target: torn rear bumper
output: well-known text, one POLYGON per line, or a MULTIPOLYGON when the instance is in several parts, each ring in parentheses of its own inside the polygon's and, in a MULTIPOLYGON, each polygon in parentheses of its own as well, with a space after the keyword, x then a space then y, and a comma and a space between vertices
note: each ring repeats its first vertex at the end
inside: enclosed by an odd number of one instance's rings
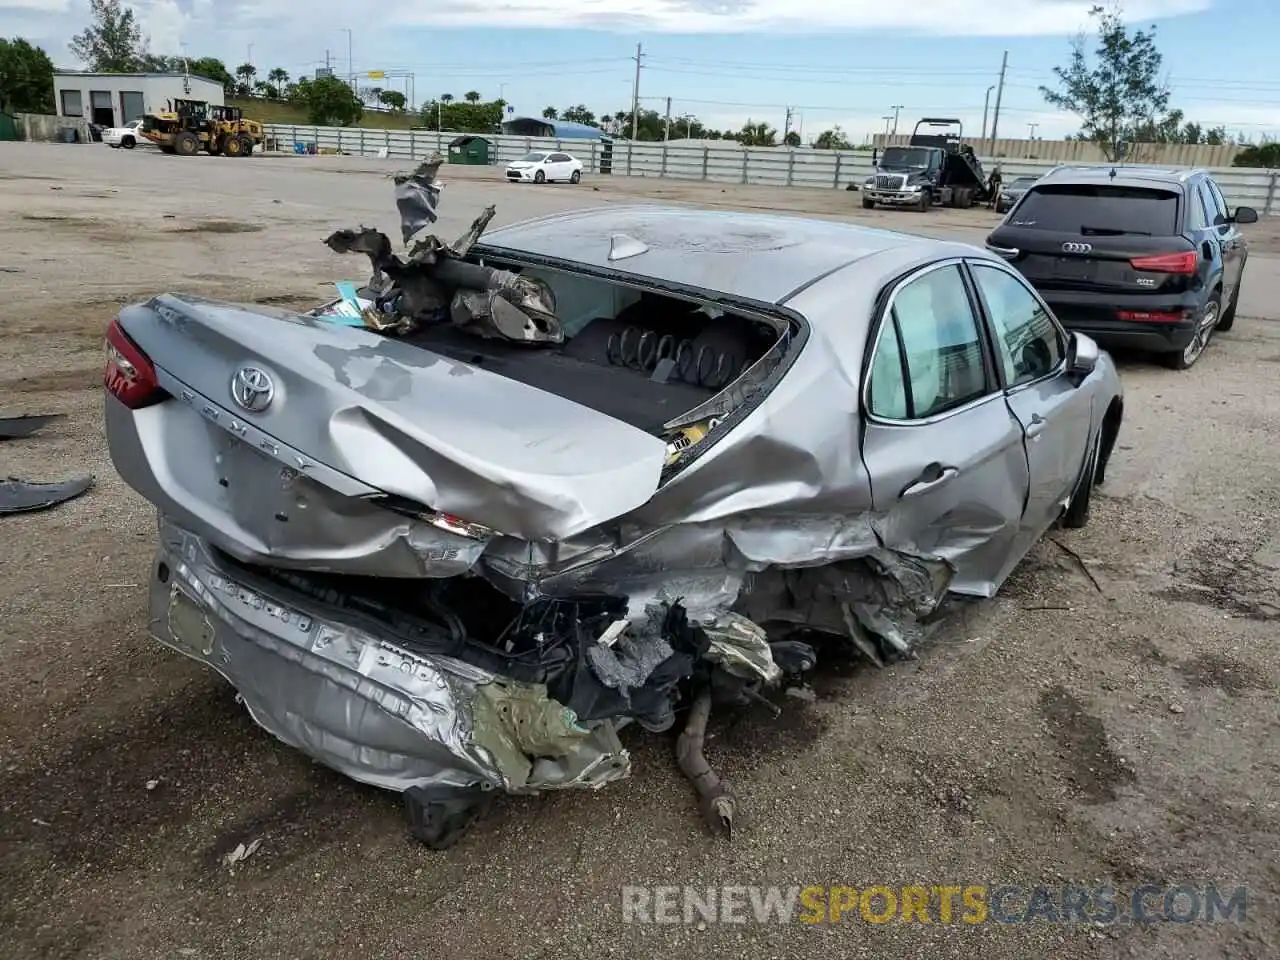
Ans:
POLYGON ((288 593, 246 583, 198 537, 163 520, 150 586, 150 626, 156 640, 216 670, 235 687, 254 720, 278 739, 353 779, 399 792, 416 786, 430 791, 493 790, 517 793, 576 787, 596 788, 630 774, 630 757, 618 741, 615 720, 580 722, 574 712, 549 697, 544 685, 513 681, 456 659, 413 652, 338 619, 325 610, 288 593))

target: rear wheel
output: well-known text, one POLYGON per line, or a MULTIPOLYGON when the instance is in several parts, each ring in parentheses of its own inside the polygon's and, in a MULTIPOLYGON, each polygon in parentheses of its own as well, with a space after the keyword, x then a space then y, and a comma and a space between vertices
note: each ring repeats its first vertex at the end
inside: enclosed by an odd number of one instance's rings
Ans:
POLYGON ((1220 331, 1230 331, 1233 327, 1242 284, 1244 267, 1248 265, 1246 260, 1246 264, 1242 265, 1240 277, 1237 279, 1237 283, 1230 303, 1219 319, 1216 329, 1220 331))
POLYGON ((193 156, 198 152, 200 145, 198 138, 192 133, 188 131, 183 131, 175 136, 173 147, 176 153, 183 156, 193 156))
POLYGON ((1186 370, 1193 366, 1203 353, 1218 323, 1221 311, 1220 292, 1216 290, 1203 309, 1191 340, 1182 351, 1165 354, 1163 358, 1165 365, 1174 370, 1186 370))
POLYGON ((544 183, 546 179, 544 171, 538 170, 535 174, 534 178, 534 182, 540 184, 544 183))
POLYGON ((972 192, 967 188, 958 188, 953 195, 954 200, 954 204, 957 208, 966 209, 972 205, 972 192))

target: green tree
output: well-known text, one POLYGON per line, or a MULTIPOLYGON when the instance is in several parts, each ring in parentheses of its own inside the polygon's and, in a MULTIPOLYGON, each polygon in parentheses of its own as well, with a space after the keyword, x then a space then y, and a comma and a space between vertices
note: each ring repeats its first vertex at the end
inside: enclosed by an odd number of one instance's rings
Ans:
POLYGON ((546 106, 542 112, 542 118, 553 121, 558 119, 558 110, 552 106, 546 106))
POLYGON ((53 114, 55 110, 53 95, 53 64, 44 50, 21 38, 8 39, 0 38, 0 109, 12 112, 53 114))
POLYGON ((423 125, 430 129, 452 132, 494 134, 500 129, 505 103, 501 100, 486 102, 446 102, 443 98, 429 101, 422 106, 420 114, 423 125))
POLYGON ((755 122, 749 119, 735 137, 743 146, 775 146, 777 142, 777 131, 765 122, 755 122))
POLYGON ((1280 142, 1272 142, 1246 146, 1240 150, 1233 160, 1232 165, 1236 167, 1273 168, 1280 167, 1280 142))
POLYGON ((391 90, 382 90, 379 96, 379 101, 384 105, 398 112, 404 111, 407 103, 407 99, 405 94, 399 91, 391 90))
POLYGON ((359 121, 363 115, 363 105, 347 83, 331 75, 313 79, 304 79, 296 85, 294 99, 305 107, 310 123, 317 125, 332 125, 349 126, 359 121))
POLYGON ((567 108, 561 112, 560 118, 567 122, 578 123, 589 125, 595 125, 596 121, 595 114, 584 105, 579 104, 574 106, 567 108))
POLYGON ((853 145, 841 127, 837 125, 832 128, 821 133, 814 142, 814 147, 818 149, 837 150, 853 150, 853 145))
POLYGON ((472 90, 464 94, 464 99, 469 103, 475 104, 481 100, 481 95, 478 91, 472 90))
POLYGON ((273 98, 280 99, 289 81, 289 72, 281 67, 277 67, 270 70, 268 74, 268 82, 274 89, 273 98))
POLYGON ((439 100, 443 103, 447 104, 451 103, 456 99, 453 95, 449 93, 445 93, 440 96, 439 100))
POLYGON ((800 147, 803 144, 799 133, 795 131, 790 131, 783 137, 783 142, 786 146, 794 148, 800 147))
POLYGON ((122 5, 120 0, 89 0, 91 24, 70 40, 69 47, 72 53, 92 70, 102 72, 136 72, 144 66, 149 54, 133 9, 122 5))
POLYGON ((1089 40, 1083 32, 1074 40, 1069 65, 1056 67, 1057 89, 1041 85, 1040 92, 1048 104, 1077 115, 1082 122, 1081 139, 1095 143, 1110 161, 1121 159, 1122 143, 1135 139, 1137 133, 1165 130, 1170 92, 1160 78, 1164 58, 1155 44, 1156 27, 1130 33, 1121 19, 1121 8, 1117 2, 1108 8, 1095 5, 1088 14, 1096 20, 1096 44, 1091 62, 1087 47, 1089 40))

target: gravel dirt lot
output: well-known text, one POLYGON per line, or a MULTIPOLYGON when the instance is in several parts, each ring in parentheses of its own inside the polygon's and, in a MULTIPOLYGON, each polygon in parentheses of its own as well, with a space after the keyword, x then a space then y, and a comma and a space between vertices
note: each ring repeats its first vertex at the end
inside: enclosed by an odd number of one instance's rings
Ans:
MULTIPOLYGON (((633 778, 600 791, 503 802, 460 846, 432 853, 407 837, 397 797, 351 783, 282 746, 253 724, 221 679, 148 640, 143 590, 155 532, 152 511, 114 476, 101 429, 101 336, 117 305, 167 289, 304 307, 329 297, 333 280, 365 277, 366 261, 335 256, 320 242, 332 229, 364 223, 397 234, 389 163, 345 158, 180 158, 86 146, 6 144, 0 154, 1 413, 67 412, 37 438, 0 444, 0 473, 47 480, 89 469, 99 481, 87 496, 48 512, 0 519, 0 953, 9 958, 658 957, 1268 958, 1280 955, 1280 722, 1276 623, 1280 617, 1280 452, 1280 225, 1251 227, 1251 257, 1238 321, 1189 373, 1171 373, 1139 357, 1120 357, 1128 404, 1113 468, 1086 530, 1057 532, 1034 551, 995 600, 972 607, 914 662, 879 670, 825 665, 812 703, 785 698, 781 719, 757 712, 713 720, 712 762, 737 786, 745 816, 731 843, 706 836, 665 737, 632 735, 633 778), (889 923, 635 926, 620 922, 621 886, 631 884, 1059 885, 1246 884, 1251 893, 1245 922, 1136 925, 889 923), (249 840, 262 840, 253 857, 231 869, 221 857, 249 840)), ((590 178, 580 186, 519 187, 492 182, 492 171, 446 170, 443 233, 458 234, 485 203, 497 203, 499 223, 587 204, 654 200, 803 212, 979 241, 997 218, 979 210, 862 215, 855 193, 590 178)))

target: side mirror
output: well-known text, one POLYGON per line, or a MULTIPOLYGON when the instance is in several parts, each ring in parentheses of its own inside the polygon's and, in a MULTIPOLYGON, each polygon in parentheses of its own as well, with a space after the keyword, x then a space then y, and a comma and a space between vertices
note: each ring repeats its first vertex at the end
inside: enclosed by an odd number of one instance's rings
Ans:
POLYGON ((1251 224, 1258 222, 1258 215, 1255 209, 1247 206, 1241 206, 1236 208, 1231 221, 1237 224, 1251 224))
POLYGON ((1096 367, 1100 355, 1100 351, 1096 341, 1084 334, 1073 331, 1070 335, 1071 339, 1068 350, 1067 365, 1067 373, 1077 385, 1090 375, 1096 367))

